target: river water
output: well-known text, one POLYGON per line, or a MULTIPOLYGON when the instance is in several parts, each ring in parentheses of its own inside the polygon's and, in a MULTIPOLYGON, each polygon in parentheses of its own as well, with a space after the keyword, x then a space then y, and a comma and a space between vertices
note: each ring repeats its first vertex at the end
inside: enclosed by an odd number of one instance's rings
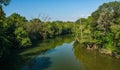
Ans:
MULTIPOLYGON (((5 66, 9 68, 9 70, 120 70, 120 60, 113 58, 112 57, 101 54, 96 51, 87 50, 81 47, 80 46, 79 44, 75 43, 74 38, 71 36, 66 35, 68 36, 57 37, 53 39, 50 39, 42 41, 39 44, 32 48, 23 51, 18 55, 14 57, 18 57, 13 59, 12 59, 10 64, 8 63, 9 65, 5 64, 7 65, 5 66), (45 51, 42 51, 43 50, 45 51), (41 51, 43 52, 40 52, 41 51)), ((5 67, 4 70, 6 69, 7 70, 5 67)))

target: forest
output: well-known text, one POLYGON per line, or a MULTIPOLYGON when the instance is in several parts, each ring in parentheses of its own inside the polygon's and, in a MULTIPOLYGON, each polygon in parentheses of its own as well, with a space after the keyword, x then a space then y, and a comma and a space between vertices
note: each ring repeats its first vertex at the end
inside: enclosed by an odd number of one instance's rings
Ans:
POLYGON ((10 16, 6 16, 5 11, 4 13, 3 7, 9 5, 10 1, 11 0, 0 0, 0 59, 7 58, 7 57, 11 52, 12 51, 17 49, 21 50, 23 49, 32 47, 36 41, 45 40, 45 39, 54 38, 54 37, 63 35, 70 34, 74 35, 76 42, 78 42, 84 47, 88 49, 92 49, 92 50, 96 49, 100 51, 102 53, 117 57, 118 58, 120 58, 120 2, 118 1, 110 2, 102 4, 102 5, 87 18, 81 18, 73 22, 67 21, 69 22, 57 21, 42 21, 42 20, 38 18, 34 18, 31 20, 27 20, 25 16, 21 16, 20 14, 16 13, 11 14, 10 16))

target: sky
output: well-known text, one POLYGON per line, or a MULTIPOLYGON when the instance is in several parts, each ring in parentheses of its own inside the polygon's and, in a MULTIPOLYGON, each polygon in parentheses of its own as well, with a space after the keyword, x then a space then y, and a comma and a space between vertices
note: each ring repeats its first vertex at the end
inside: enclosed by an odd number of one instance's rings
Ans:
MULTIPOLYGON (((29 20, 34 18, 38 18, 42 19, 41 17, 47 16, 51 19, 48 20, 53 21, 59 20, 62 21, 75 21, 80 18, 83 17, 87 17, 91 15, 91 13, 95 11, 95 9, 96 11, 98 7, 104 3, 107 2, 115 1, 115 0, 11 0, 10 4, 8 6, 4 7, 4 10, 7 16, 9 16, 13 13, 17 13, 21 15, 22 16, 24 16, 29 20)), ((118 1, 120 1, 120 0, 116 0, 118 1)))

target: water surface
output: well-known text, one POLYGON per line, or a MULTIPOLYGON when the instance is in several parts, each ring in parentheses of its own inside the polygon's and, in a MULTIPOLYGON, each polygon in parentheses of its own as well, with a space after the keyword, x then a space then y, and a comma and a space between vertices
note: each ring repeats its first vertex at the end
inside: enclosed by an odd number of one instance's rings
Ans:
POLYGON ((53 39, 50 39, 42 41, 38 44, 35 47, 24 50, 19 53, 20 54, 15 55, 9 59, 8 63, 1 68, 0 70, 119 70, 120 68, 120 60, 113 58, 112 57, 101 54, 97 53, 99 52, 87 50, 81 47, 79 44, 75 43, 74 38, 72 36, 66 35, 68 36, 57 37, 53 39))

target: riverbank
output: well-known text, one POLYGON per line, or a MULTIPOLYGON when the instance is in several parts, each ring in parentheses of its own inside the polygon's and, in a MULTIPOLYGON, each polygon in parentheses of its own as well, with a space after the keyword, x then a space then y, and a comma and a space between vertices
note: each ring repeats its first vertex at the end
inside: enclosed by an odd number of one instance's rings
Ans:
MULTIPOLYGON (((91 45, 87 45, 89 44, 85 45, 81 44, 84 45, 81 47, 88 49, 86 50, 97 51, 102 54, 103 54, 113 57, 114 57, 118 59, 120 59, 120 54, 119 53, 115 51, 111 51, 110 49, 100 48, 95 44, 91 45)), ((75 42, 80 43, 78 40, 75 42)))

